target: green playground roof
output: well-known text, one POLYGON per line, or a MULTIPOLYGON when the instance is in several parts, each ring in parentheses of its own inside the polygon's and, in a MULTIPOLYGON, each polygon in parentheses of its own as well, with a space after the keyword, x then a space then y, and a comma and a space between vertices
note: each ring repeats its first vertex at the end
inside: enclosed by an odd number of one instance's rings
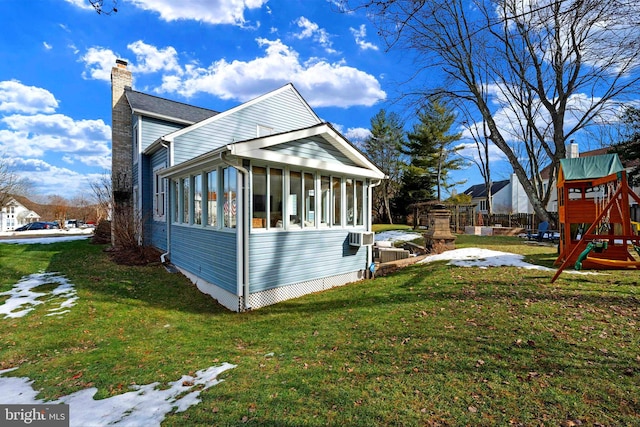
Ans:
POLYGON ((596 156, 573 158, 560 160, 561 168, 564 175, 564 179, 568 181, 575 180, 580 180, 600 178, 614 174, 624 170, 624 168, 619 158, 616 154, 605 154, 596 156))

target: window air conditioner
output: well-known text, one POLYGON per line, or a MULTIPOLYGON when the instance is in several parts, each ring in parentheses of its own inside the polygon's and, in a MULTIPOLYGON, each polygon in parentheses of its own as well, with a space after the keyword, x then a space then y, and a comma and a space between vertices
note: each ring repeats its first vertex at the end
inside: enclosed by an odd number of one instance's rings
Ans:
POLYGON ((349 232, 349 245, 354 246, 372 246, 374 242, 374 232, 364 232, 360 231, 358 232, 349 232))

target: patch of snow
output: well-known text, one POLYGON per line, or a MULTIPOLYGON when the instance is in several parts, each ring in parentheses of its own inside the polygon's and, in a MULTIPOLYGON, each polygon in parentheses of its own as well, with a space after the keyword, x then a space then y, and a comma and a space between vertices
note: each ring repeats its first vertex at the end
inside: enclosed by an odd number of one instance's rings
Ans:
POLYGON ((427 256, 424 260, 420 261, 424 263, 436 261, 449 260, 448 265, 452 265, 464 267, 477 267, 481 268, 505 266, 509 266, 547 271, 554 271, 552 269, 545 267, 527 263, 523 261, 524 256, 516 254, 477 248, 463 248, 444 252, 440 254, 427 256))
POLYGON ((67 236, 45 237, 22 238, 14 239, 1 239, 0 244, 47 244, 70 241, 81 240, 91 237, 87 235, 74 235, 72 236, 67 236))
MULTIPOLYGON (((451 265, 463 267, 477 267, 483 269, 490 267, 500 267, 504 266, 545 271, 557 271, 554 269, 524 262, 524 256, 522 255, 478 248, 464 248, 442 252, 444 253, 428 256, 418 263, 425 263, 437 261, 451 261, 446 265, 451 265)), ((589 274, 600 274, 600 273, 589 271, 564 270, 563 273, 578 274, 588 275, 589 274)))
POLYGON ((375 241, 389 241, 393 242, 398 241, 411 241, 417 238, 421 238, 423 234, 403 231, 393 230, 391 231, 386 231, 375 234, 375 241))
POLYGON ((3 374, 16 369, 0 370, 0 396, 3 396, 1 404, 38 404, 49 403, 55 404, 64 403, 69 405, 70 415, 70 426, 88 427, 113 425, 132 426, 160 426, 167 413, 173 411, 182 412, 199 403, 201 392, 223 381, 216 378, 223 372, 237 366, 225 363, 219 366, 197 371, 195 376, 184 375, 177 381, 168 383, 168 387, 158 388, 159 382, 133 387, 133 391, 99 400, 93 398, 97 391, 95 387, 78 391, 51 402, 46 402, 36 397, 38 392, 32 388, 33 381, 28 378, 2 377, 3 374))
POLYGON ((58 306, 49 310, 51 312, 46 316, 61 315, 69 311, 68 309, 74 305, 78 298, 74 286, 63 276, 58 275, 58 273, 36 273, 25 277, 18 282, 11 290, 0 293, 0 296, 9 295, 9 298, 0 307, 0 314, 5 314, 4 318, 15 318, 22 317, 34 309, 38 305, 48 302, 57 302, 63 299, 58 306), (57 284, 59 285, 48 293, 32 291, 33 289, 44 284, 57 284))

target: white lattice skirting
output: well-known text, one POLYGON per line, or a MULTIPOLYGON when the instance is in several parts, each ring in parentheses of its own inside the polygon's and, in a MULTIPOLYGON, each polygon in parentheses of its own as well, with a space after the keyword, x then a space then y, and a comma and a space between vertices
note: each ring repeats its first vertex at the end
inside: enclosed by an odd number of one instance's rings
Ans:
POLYGON ((307 281, 254 293, 250 294, 248 304, 253 309, 275 304, 279 302, 298 297, 311 293, 320 291, 358 281, 364 278, 364 271, 356 271, 339 275, 307 281))
MULTIPOLYGON (((317 292, 354 282, 364 279, 365 275, 363 270, 332 276, 293 284, 250 294, 248 301, 248 305, 251 309, 255 309, 302 296, 310 293, 317 292)), ((230 310, 238 312, 244 310, 243 297, 235 295, 223 289, 200 278, 185 270, 179 268, 180 272, 195 284, 200 291, 211 296, 215 299, 222 305, 230 310)))

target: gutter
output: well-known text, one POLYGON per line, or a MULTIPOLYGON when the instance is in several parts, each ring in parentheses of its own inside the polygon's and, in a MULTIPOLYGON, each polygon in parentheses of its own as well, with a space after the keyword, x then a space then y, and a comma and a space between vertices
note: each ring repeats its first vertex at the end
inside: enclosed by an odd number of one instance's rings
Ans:
MULTIPOLYGON (((165 210, 166 229, 167 251, 160 256, 161 262, 163 265, 167 265, 167 258, 170 254, 171 244, 171 235, 170 231, 171 223, 171 193, 170 184, 165 189, 166 200, 165 201, 165 210)), ((164 141, 160 140, 160 145, 169 151, 169 147, 164 141)), ((166 177, 161 179, 167 179, 166 177)))
POLYGON ((252 308, 248 303, 248 298, 250 293, 249 266, 249 232, 250 228, 249 223, 249 188, 248 184, 249 176, 249 171, 243 167, 232 163, 226 156, 228 152, 225 151, 220 153, 220 160, 227 165, 234 168, 243 174, 242 185, 242 192, 243 198, 242 202, 243 224, 241 232, 242 256, 243 291, 243 310, 246 311, 252 308))
MULTIPOLYGON (((371 279, 374 277, 374 272, 375 270, 373 266, 374 263, 373 258, 373 249, 370 245, 367 249, 367 264, 365 272, 365 275, 368 270, 371 279)), ((368 190, 368 197, 369 203, 372 199, 372 189, 380 185, 383 179, 378 179, 377 182, 370 183, 368 190)), ((372 232, 371 210, 369 209, 368 219, 367 224, 367 231, 372 232)))

